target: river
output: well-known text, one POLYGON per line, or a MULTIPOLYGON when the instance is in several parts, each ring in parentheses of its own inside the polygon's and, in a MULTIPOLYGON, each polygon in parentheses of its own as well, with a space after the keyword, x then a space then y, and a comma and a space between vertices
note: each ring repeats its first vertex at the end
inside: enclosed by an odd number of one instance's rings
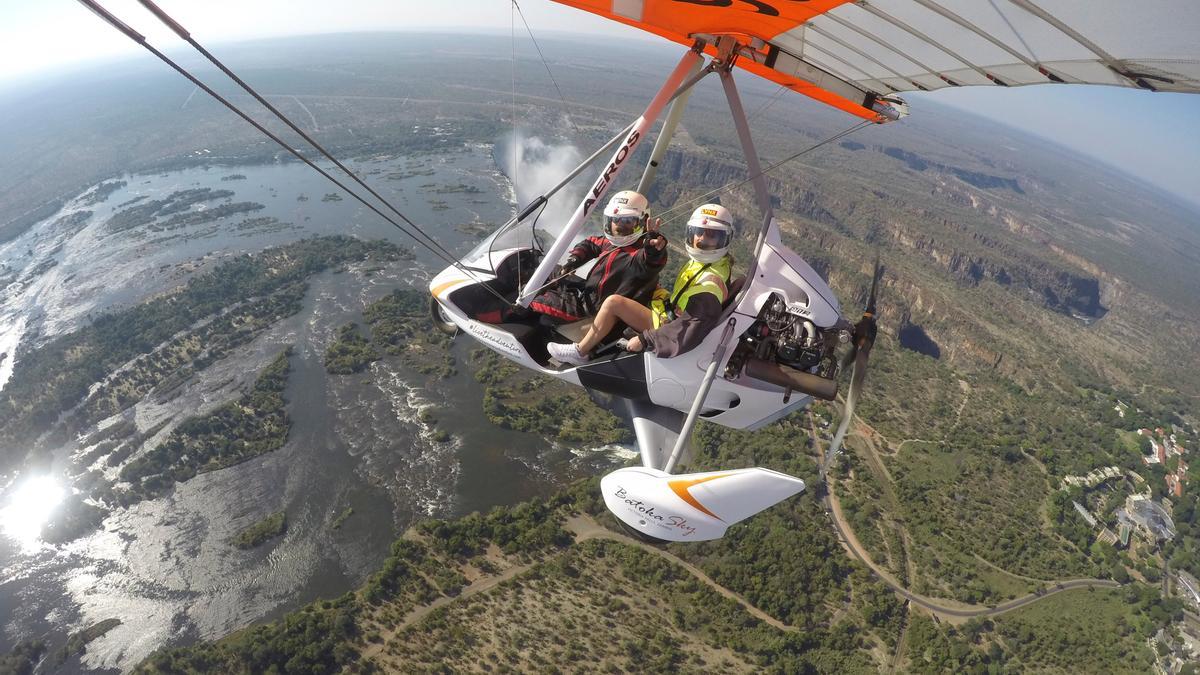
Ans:
MULTIPOLYGON (((229 469, 198 475, 163 497, 112 512, 97 532, 58 547, 40 541, 16 504, 31 476, 0 475, 0 650, 9 651, 21 640, 41 637, 57 647, 69 633, 113 617, 122 622, 65 665, 67 671, 127 670, 159 646, 219 637, 252 623, 272 619, 318 598, 334 597, 354 588, 381 564, 393 539, 419 517, 451 517, 548 493, 572 479, 622 462, 628 448, 564 448, 528 434, 497 429, 482 416, 480 391, 466 365, 473 345, 460 338, 452 347, 459 373, 437 383, 386 358, 359 375, 326 375, 322 357, 338 326, 360 320, 363 306, 403 285, 421 288, 440 262, 420 251, 416 260, 319 274, 312 279, 302 309, 200 373, 169 401, 143 400, 133 410, 140 430, 168 420, 164 433, 189 416, 236 397, 287 344, 295 347, 286 394, 293 426, 285 447, 229 469), (238 531, 280 509, 288 515, 285 535, 247 552, 228 543, 238 531), (419 413, 427 408, 451 437, 441 442, 419 413)), ((262 166, 204 167, 151 175, 120 176, 126 184, 91 206, 81 194, 56 215, 0 248, 0 373, 2 388, 21 346, 73 329, 100 312, 137 303, 212 267, 222 259, 313 235, 341 233, 409 245, 392 227, 334 188, 303 164, 284 163, 262 166), (152 232, 143 227, 112 233, 105 223, 122 205, 197 188, 234 191, 230 200, 261 203, 264 209, 182 229, 152 232), (246 228, 246 218, 276 218, 246 228), (91 217, 66 217, 88 209, 91 217)), ((411 219, 428 227, 446 248, 464 254, 479 236, 471 231, 502 222, 513 212, 513 188, 494 160, 491 145, 478 144, 452 153, 411 158, 379 157, 352 163, 411 219)), ((55 465, 39 494, 71 490, 65 469, 85 449, 71 442, 55 450, 55 465)))

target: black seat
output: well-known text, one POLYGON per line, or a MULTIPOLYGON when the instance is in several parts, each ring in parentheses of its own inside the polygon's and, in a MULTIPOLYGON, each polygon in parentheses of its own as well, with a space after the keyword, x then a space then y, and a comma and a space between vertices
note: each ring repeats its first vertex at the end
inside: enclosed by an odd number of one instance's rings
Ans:
POLYGON ((746 283, 747 279, 745 275, 741 275, 733 280, 728 287, 728 294, 726 299, 722 306, 723 309, 728 308, 744 287, 746 283))

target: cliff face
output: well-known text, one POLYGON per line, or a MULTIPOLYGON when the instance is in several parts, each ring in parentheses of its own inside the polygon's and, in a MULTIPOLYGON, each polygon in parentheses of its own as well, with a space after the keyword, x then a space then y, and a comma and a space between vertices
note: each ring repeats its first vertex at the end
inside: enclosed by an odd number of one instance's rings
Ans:
POLYGON ((969 184, 979 188, 988 189, 1000 188, 1010 190, 1018 194, 1025 194, 1017 179, 998 176, 947 165, 928 160, 913 152, 894 147, 874 146, 874 150, 887 156, 904 162, 909 169, 922 172, 930 170, 952 175, 969 184))
MULTIPOLYGON (((885 267, 885 273, 879 287, 880 310, 878 317, 881 331, 894 337, 903 347, 968 368, 994 368, 1007 375, 1016 375, 1023 366, 1023 360, 1016 358, 1005 359, 1005 355, 1014 352, 1011 343, 990 339, 987 329, 980 325, 980 317, 952 296, 927 287, 907 274, 885 267)), ((831 269, 830 282, 835 288, 856 290, 842 296, 843 311, 854 319, 864 303, 868 289, 866 284, 870 271, 870 261, 864 261, 859 269, 836 267, 831 269)))
MULTIPOLYGON (((1102 298, 1106 291, 1098 270, 1081 258, 1059 251, 1055 252, 1075 270, 1056 266, 1022 253, 1017 247, 971 226, 952 221, 923 209, 903 208, 899 202, 877 191, 852 196, 822 187, 772 180, 768 181, 776 209, 829 227, 832 233, 894 248, 905 254, 918 255, 945 271, 956 282, 974 287, 985 280, 995 282, 1054 311, 1089 323, 1104 316, 1107 310, 1102 298)), ((664 204, 693 194, 693 187, 726 185, 746 180, 745 167, 723 160, 668 152, 661 165, 658 184, 664 187, 654 196, 664 204)), ((815 238, 821 250, 829 250, 837 237, 810 231, 805 238, 815 238)), ((1008 217, 1005 223, 1009 231, 1020 239, 1032 238, 1034 232, 1021 233, 1013 229, 1022 227, 1015 218, 1008 217)), ((996 187, 1015 188, 1001 181, 996 187)), ((1037 243, 1055 249, 1047 240, 1037 243)), ((925 162, 925 167, 947 168, 925 162)), ((997 211, 993 216, 1006 216, 997 211)), ((989 182, 977 176, 979 182, 989 182)))
MULTIPOLYGON (((953 246, 943 244, 934 236, 897 223, 889 223, 885 227, 891 239, 898 247, 920 254, 934 262, 959 282, 974 285, 986 280, 1038 297, 1044 306, 1054 311, 1086 321, 1093 321, 1104 316, 1108 309, 1101 302, 1101 281, 1097 277, 1057 268, 1035 259, 1013 262, 1011 252, 1003 262, 980 252, 967 252, 953 246)), ((984 251, 999 248, 999 244, 982 235, 972 236, 984 251)))

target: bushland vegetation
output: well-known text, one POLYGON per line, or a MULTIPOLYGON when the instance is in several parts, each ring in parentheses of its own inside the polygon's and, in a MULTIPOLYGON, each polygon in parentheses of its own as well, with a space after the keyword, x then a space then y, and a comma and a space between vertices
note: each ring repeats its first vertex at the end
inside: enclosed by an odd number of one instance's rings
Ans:
POLYGON ((576 544, 562 525, 571 512, 596 508, 595 480, 578 482, 555 498, 530 502, 456 520, 426 522, 395 543, 384 565, 358 591, 333 601, 318 601, 275 622, 243 631, 217 642, 158 651, 136 669, 148 673, 209 670, 295 673, 374 670, 483 669, 500 671, 561 668, 566 663, 589 663, 589 668, 609 672, 742 672, 764 668, 790 672, 866 672, 879 666, 868 651, 879 644, 895 644, 902 607, 894 598, 865 583, 861 592, 836 599, 852 609, 843 618, 785 630, 763 623, 682 567, 650 551, 619 542, 594 540, 576 544), (477 592, 430 612, 428 604, 460 596, 472 581, 482 582, 499 575, 510 578, 489 591, 477 592))
POLYGON ((225 404, 206 414, 190 418, 179 425, 163 443, 131 461, 120 472, 121 480, 130 483, 126 490, 118 492, 118 498, 123 504, 161 495, 173 487, 175 483, 185 481, 200 473, 229 467, 280 447, 286 442, 290 425, 282 392, 286 385, 291 351, 290 346, 262 371, 251 390, 240 399, 225 404))
POLYGON ((193 211, 193 207, 206 202, 227 199, 235 194, 230 190, 214 190, 210 188, 193 188, 177 191, 162 199, 142 201, 119 210, 110 217, 106 226, 112 232, 120 232, 152 224, 162 217, 172 217, 193 211))
POLYGON ((78 424, 82 429, 98 415, 107 416, 174 375, 177 379, 186 369, 201 369, 269 323, 298 310, 306 277, 331 267, 370 258, 397 259, 403 252, 387 242, 366 242, 348 237, 328 237, 303 240, 255 255, 234 258, 174 291, 131 308, 105 314, 78 330, 55 338, 38 348, 20 355, 11 379, 0 394, 0 446, 20 447, 87 398, 91 387, 100 382, 102 390, 78 424), (244 303, 242 311, 222 316, 225 309, 244 303), (166 349, 138 364, 135 359, 159 350, 162 344, 166 349))
POLYGON ((406 366, 420 373, 441 378, 449 377, 456 372, 455 358, 450 354, 448 338, 430 325, 428 318, 428 294, 412 289, 397 289, 363 309, 363 318, 370 336, 365 338, 357 324, 349 324, 341 327, 335 340, 327 349, 325 358, 326 370, 331 373, 342 374, 360 372, 383 355, 396 356, 406 366))
POLYGON ((73 634, 68 638, 67 643, 55 651, 49 658, 50 663, 56 666, 61 666, 69 659, 84 652, 89 643, 101 637, 122 623, 119 619, 110 618, 99 622, 73 634))
POLYGON ((239 549, 252 549, 271 539, 280 536, 286 531, 287 526, 286 511, 280 510, 269 515, 237 533, 230 542, 239 549))
POLYGON ((597 444, 625 442, 631 439, 631 432, 613 413, 598 405, 584 392, 576 387, 535 375, 518 367, 490 350, 476 348, 471 355, 476 380, 484 385, 483 408, 489 421, 503 428, 528 432, 567 443, 592 443, 597 444))
POLYGON ((1074 590, 1054 595, 1032 605, 992 619, 973 619, 956 628, 934 622, 921 613, 912 613, 905 639, 909 671, 919 673, 964 672, 977 673, 1030 671, 1132 673, 1152 670, 1153 658, 1145 640, 1169 623, 1180 608, 1178 600, 1163 600, 1153 586, 1131 586, 1117 589, 1074 590))
POLYGON ((473 577, 496 572, 559 550, 571 540, 560 527, 568 501, 563 498, 525 503, 511 509, 497 509, 486 515, 473 514, 460 521, 435 521, 424 526, 434 532, 458 532, 446 540, 463 542, 468 549, 457 546, 453 551, 441 541, 423 536, 396 540, 381 568, 357 591, 332 600, 317 601, 274 622, 250 628, 216 642, 158 650, 134 671, 146 673, 195 672, 265 672, 298 673, 331 672, 358 661, 361 652, 380 639, 380 631, 395 630, 410 611, 439 597, 454 597, 468 584, 467 573, 473 577), (490 554, 492 547, 504 548, 508 553, 490 554))
POLYGON ((363 337, 356 323, 351 323, 341 327, 338 332, 336 340, 327 348, 325 355, 325 367, 327 372, 335 374, 348 374, 363 371, 373 362, 380 358, 379 354, 367 339, 363 337))

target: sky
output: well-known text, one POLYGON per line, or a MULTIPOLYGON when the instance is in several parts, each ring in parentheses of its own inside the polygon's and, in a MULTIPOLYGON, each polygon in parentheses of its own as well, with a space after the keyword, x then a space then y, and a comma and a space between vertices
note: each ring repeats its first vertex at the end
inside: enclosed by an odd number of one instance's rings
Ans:
MULTIPOLYGON (((1155 93, 1118 87, 1044 85, 1013 88, 967 87, 904 95, 911 100, 926 99, 972 111, 1058 142, 1160 186, 1200 206, 1200 95, 1155 93)), ((201 44, 269 37, 337 32, 395 30, 407 31, 460 30, 509 34, 515 21, 518 39, 525 35, 524 27, 514 15, 510 0, 339 0, 158 0, 158 4, 187 28, 201 44)), ((85 65, 142 53, 142 49, 95 16, 76 0, 3 0, 0 4, 0 90, 57 68, 85 65)), ((658 37, 546 0, 517 0, 535 36, 566 32, 609 37, 615 40, 659 41, 658 37)), ((109 10, 148 38, 151 44, 165 51, 182 43, 134 0, 99 0, 109 10)))

